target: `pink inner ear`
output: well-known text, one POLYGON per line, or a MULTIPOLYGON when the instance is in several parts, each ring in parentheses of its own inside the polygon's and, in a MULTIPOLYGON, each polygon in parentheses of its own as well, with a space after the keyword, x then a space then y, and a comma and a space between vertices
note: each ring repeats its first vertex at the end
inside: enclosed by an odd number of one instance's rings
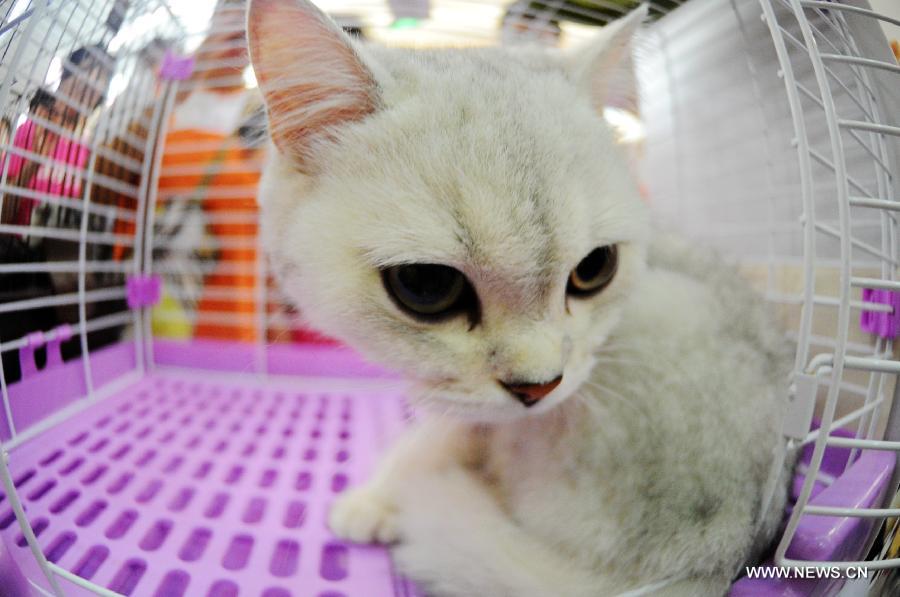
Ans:
POLYGON ((249 43, 256 77, 268 105, 271 135, 281 151, 295 159, 304 172, 312 169, 309 151, 314 138, 326 137, 340 124, 360 120, 374 112, 377 106, 376 85, 370 72, 362 63, 340 29, 308 2, 293 0, 254 0, 251 7, 248 28, 249 43))
POLYGON ((586 78, 592 101, 596 109, 601 111, 606 106, 612 106, 638 112, 637 86, 632 57, 632 43, 636 32, 647 13, 647 4, 642 4, 639 8, 634 10, 623 18, 613 21, 601 30, 593 44, 588 45, 578 55, 582 76, 586 78))

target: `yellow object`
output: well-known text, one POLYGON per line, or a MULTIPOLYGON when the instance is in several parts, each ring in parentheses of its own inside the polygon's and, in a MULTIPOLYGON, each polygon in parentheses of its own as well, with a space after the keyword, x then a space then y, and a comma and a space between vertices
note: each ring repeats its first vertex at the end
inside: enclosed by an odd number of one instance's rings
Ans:
POLYGON ((152 332, 154 336, 179 339, 189 339, 193 337, 193 326, 188 316, 177 300, 163 289, 160 303, 153 307, 151 314, 152 324, 152 332))

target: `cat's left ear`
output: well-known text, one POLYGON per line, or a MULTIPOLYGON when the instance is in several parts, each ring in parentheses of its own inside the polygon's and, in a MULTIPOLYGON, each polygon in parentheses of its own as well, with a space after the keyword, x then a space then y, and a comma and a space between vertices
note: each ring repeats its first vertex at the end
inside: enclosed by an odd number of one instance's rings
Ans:
POLYGON ((595 108, 600 112, 608 105, 637 111, 637 95, 632 58, 633 40, 641 24, 648 14, 648 4, 643 4, 627 15, 606 25, 594 39, 571 52, 568 57, 568 70, 574 77, 578 85, 588 93, 595 108))
POLYGON ((316 173, 315 147, 318 142, 332 138, 342 125, 361 120, 376 111, 379 104, 378 88, 372 74, 359 57, 348 36, 327 16, 308 0, 251 0, 248 10, 247 33, 251 60, 259 87, 266 101, 272 139, 282 155, 288 157, 299 171, 308 174, 316 173))

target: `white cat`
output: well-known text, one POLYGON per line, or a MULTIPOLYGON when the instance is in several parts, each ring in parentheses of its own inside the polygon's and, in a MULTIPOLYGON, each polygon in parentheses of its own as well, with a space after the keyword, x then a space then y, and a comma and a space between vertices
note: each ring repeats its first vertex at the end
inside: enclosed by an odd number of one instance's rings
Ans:
POLYGON ((368 484, 343 494, 331 511, 330 526, 338 536, 361 542, 398 542, 394 552, 402 567, 433 594, 463 596, 605 596, 632 590, 642 594, 722 595, 738 568, 772 538, 783 508, 789 459, 784 459, 780 431, 791 353, 762 306, 732 271, 714 259, 651 233, 647 214, 619 147, 599 114, 620 65, 627 64, 630 42, 645 8, 602 29, 593 44, 570 55, 523 49, 410 50, 365 46, 352 41, 311 4, 302 0, 253 0, 249 13, 248 36, 257 80, 265 96, 275 147, 261 184, 263 236, 283 288, 315 325, 372 358, 403 372, 413 384, 410 396, 426 413, 386 457, 368 484))

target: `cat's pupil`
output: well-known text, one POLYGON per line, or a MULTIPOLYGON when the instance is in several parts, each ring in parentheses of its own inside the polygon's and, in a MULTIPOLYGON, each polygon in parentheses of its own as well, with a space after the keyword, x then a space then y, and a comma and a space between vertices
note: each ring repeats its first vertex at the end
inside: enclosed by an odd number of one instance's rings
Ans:
POLYGON ((422 305, 432 305, 440 302, 445 299, 461 277, 458 272, 446 267, 422 265, 413 265, 399 268, 397 276, 401 287, 409 296, 422 305))
POLYGON ((604 266, 608 261, 606 251, 603 249, 592 251, 577 267, 576 271, 578 278, 584 281, 589 281, 595 278, 602 270, 604 266))
POLYGON ((578 296, 588 296, 600 291, 607 286, 615 275, 617 268, 617 251, 615 245, 608 245, 594 250, 583 259, 570 274, 567 289, 568 294, 578 296))
POLYGON ((385 287, 389 295, 401 309, 417 317, 431 320, 440 319, 460 312, 472 310, 474 293, 464 275, 452 267, 434 264, 410 264, 386 268, 382 273, 385 287))

